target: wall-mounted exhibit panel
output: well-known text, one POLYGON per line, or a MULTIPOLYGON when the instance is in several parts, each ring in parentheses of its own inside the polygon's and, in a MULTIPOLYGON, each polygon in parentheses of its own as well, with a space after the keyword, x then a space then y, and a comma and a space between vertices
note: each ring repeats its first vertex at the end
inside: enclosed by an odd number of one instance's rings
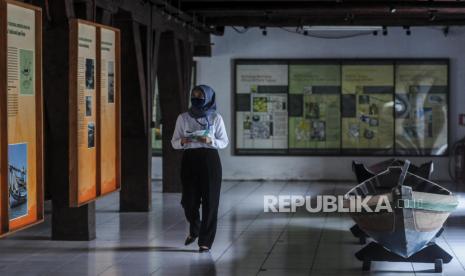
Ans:
POLYGON ((249 64, 245 63, 237 64, 236 69, 235 85, 236 91, 235 95, 236 135, 236 150, 239 153, 250 154, 256 153, 267 154, 281 153, 282 154, 287 153, 288 143, 288 67, 287 62, 272 62, 260 64, 249 64))
POLYGON ((440 156, 448 153, 448 59, 411 60, 401 59, 362 60, 238 60, 234 61, 235 154, 302 155, 415 155, 440 156))
POLYGON ((70 61, 69 132, 69 173, 69 187, 70 207, 77 207, 94 200, 99 196, 119 189, 120 161, 120 117, 119 52, 119 34, 117 30, 82 20, 72 20, 70 24, 70 61))
POLYGON ((351 154, 393 154, 393 138, 394 129, 393 106, 394 76, 394 66, 392 62, 374 62, 364 62, 344 63, 342 67, 342 148, 344 153, 351 154))
POLYGON ((43 221, 43 126, 42 103, 42 35, 41 30, 42 14, 40 8, 13 1, 6 1, 0 0, 0 168, 0 187, 1 191, 0 204, 1 211, 0 216, 1 226, 0 235, 4 235, 43 221))
POLYGON ((400 154, 423 155, 442 155, 446 153, 448 142, 448 67, 448 63, 444 61, 430 62, 410 61, 396 63, 396 80, 395 109, 396 130, 395 134, 396 152, 400 154))
POLYGON ((100 185, 98 185, 100 195, 108 194, 117 190, 120 188, 120 127, 120 65, 119 61, 120 51, 120 35, 119 30, 107 27, 100 26, 98 32, 100 44, 99 65, 100 70, 99 79, 99 109, 97 113, 99 117, 98 121, 100 126, 98 149, 98 163, 100 164, 99 179, 100 185))
POLYGON ((340 146, 340 89, 341 84, 340 75, 340 65, 337 63, 332 64, 326 63, 321 64, 316 61, 314 64, 293 62, 289 66, 289 152, 298 154, 313 153, 338 153, 340 146))

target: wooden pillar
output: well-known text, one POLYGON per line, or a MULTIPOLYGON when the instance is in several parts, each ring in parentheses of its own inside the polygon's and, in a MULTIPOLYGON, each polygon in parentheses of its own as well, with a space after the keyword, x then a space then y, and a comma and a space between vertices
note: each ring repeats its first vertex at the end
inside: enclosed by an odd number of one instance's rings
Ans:
POLYGON ((68 19, 74 16, 70 0, 65 1, 54 1, 50 3, 50 12, 54 19, 54 24, 44 31, 43 48, 43 72, 45 116, 45 162, 44 166, 45 172, 45 182, 52 198, 52 240, 90 240, 95 239, 95 202, 78 208, 69 208, 69 201, 69 130, 69 73, 69 32, 68 19))
POLYGON ((121 85, 122 149, 122 182, 120 196, 120 211, 125 212, 142 212, 151 210, 151 150, 149 124, 151 116, 147 107, 148 92, 146 80, 147 75, 144 66, 144 59, 147 59, 146 54, 143 50, 142 41, 148 41, 141 36, 140 24, 134 21, 130 13, 124 12, 120 12, 114 18, 114 25, 121 30, 121 40, 122 76, 121 85))
POLYGON ((171 140, 177 118, 179 114, 186 111, 188 106, 188 86, 185 81, 191 77, 186 75, 186 70, 184 70, 186 63, 193 64, 187 61, 183 55, 183 45, 171 30, 161 34, 158 59, 158 76, 163 129, 162 133, 163 167, 163 192, 181 192, 180 168, 182 155, 181 151, 172 149, 171 140))

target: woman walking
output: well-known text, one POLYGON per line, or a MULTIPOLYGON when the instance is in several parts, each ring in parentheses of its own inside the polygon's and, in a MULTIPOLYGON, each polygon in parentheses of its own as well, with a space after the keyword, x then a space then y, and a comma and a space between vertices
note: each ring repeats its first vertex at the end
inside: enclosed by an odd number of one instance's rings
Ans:
POLYGON ((184 209, 185 215, 190 225, 189 234, 185 241, 185 245, 192 244, 198 237, 199 252, 209 252, 215 237, 222 176, 222 169, 218 149, 226 148, 229 142, 222 117, 216 111, 215 91, 207 85, 200 85, 193 88, 191 95, 191 106, 188 111, 179 115, 177 119, 174 133, 171 142, 174 149, 184 150, 181 167, 182 197, 181 203, 184 209), (202 216, 200 220, 200 205, 202 205, 202 216))

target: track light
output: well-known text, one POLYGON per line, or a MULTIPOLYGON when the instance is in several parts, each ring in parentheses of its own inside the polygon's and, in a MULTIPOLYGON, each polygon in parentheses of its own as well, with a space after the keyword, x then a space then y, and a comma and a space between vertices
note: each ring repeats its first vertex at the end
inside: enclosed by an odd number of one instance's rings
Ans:
POLYGON ((387 27, 385 26, 383 26, 383 28, 382 32, 383 36, 386 36, 388 34, 387 27))
POLYGON ((347 22, 352 22, 354 19, 354 14, 350 13, 347 13, 345 18, 343 19, 347 22))
POLYGON ((407 36, 410 36, 411 35, 411 31, 409 26, 403 26, 403 28, 405 31, 407 36))
POLYGON ((436 13, 434 11, 430 11, 429 16, 429 21, 434 21, 436 18, 436 13))
POLYGON ((443 31, 444 36, 446 36, 447 37, 449 33, 449 26, 448 26, 444 28, 443 31))
POLYGON ((396 13, 397 9, 395 7, 391 6, 389 9, 389 11, 391 14, 396 13))

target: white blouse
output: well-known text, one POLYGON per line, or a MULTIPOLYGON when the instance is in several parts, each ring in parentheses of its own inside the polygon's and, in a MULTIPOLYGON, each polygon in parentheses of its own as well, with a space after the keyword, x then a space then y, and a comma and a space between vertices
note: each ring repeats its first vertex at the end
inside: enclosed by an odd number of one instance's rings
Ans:
POLYGON ((226 131, 225 127, 224 122, 220 114, 216 113, 209 117, 210 123, 210 128, 207 135, 211 138, 212 142, 211 144, 207 144, 198 142, 193 142, 181 145, 181 139, 184 137, 188 137, 192 136, 196 132, 201 132, 207 129, 207 122, 206 118, 201 118, 197 119, 193 118, 186 112, 179 115, 177 119, 173 136, 171 142, 173 148, 176 149, 208 148, 218 149, 222 149, 226 148, 229 142, 226 131))

